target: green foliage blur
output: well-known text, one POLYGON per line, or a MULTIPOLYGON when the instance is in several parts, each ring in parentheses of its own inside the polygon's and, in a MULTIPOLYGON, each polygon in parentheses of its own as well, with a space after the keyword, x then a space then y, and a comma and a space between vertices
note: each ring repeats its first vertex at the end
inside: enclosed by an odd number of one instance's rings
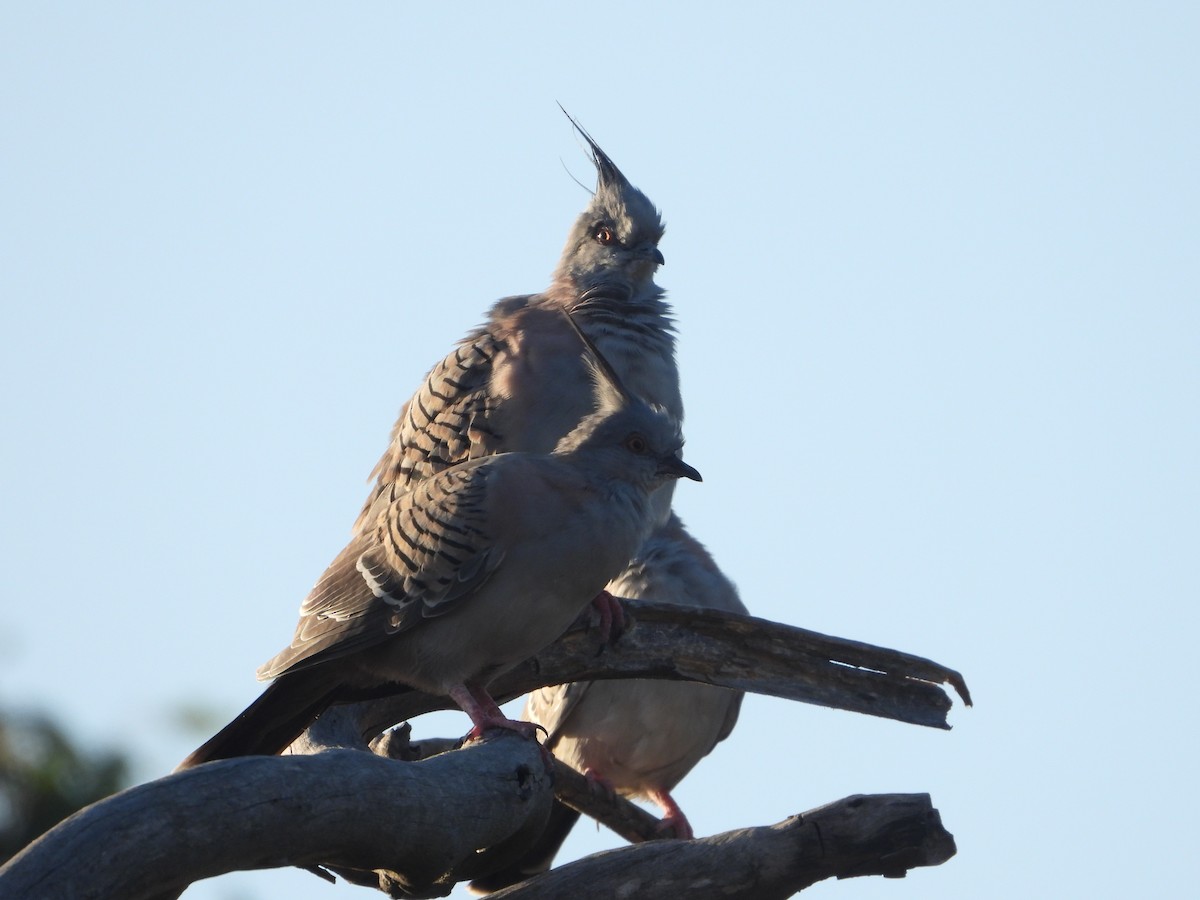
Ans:
POLYGON ((60 727, 43 715, 0 712, 0 863, 4 862, 34 839, 74 812, 121 789, 126 784, 128 761, 119 754, 101 751, 89 752, 73 744, 60 727))

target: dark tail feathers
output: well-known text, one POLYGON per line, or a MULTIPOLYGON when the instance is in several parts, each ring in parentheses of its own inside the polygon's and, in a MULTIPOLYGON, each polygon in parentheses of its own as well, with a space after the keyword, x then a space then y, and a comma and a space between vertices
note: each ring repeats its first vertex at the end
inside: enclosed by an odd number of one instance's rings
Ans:
POLYGON ((335 700, 340 686, 317 668, 304 670, 281 676, 271 683, 257 699, 231 722, 186 758, 179 766, 177 771, 215 760, 254 755, 276 755, 287 747, 335 700))
POLYGON ((572 828, 580 817, 580 813, 556 801, 553 806, 547 823, 539 838, 519 858, 500 869, 475 878, 470 883, 470 889, 476 894, 486 894, 517 883, 549 870, 555 857, 572 828))

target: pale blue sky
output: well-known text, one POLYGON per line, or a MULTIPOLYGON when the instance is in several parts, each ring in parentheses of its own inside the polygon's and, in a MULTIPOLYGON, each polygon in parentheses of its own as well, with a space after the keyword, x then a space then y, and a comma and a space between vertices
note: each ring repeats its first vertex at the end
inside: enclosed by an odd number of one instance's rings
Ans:
MULTIPOLYGON (((344 540, 396 412, 428 368, 502 295, 542 289, 584 195, 565 170, 590 183, 591 167, 555 102, 571 111, 666 215, 664 284, 679 313, 689 458, 706 477, 679 490, 678 507, 761 616, 927 655, 964 672, 978 703, 943 733, 763 698, 748 700, 738 730, 677 792, 699 834, 770 822, 855 792, 929 791, 960 846, 955 860, 900 881, 865 880, 814 887, 812 898, 1179 897, 1194 891, 1197 724, 1193 654, 1200 589, 1200 356, 1197 6, 1188 3, 822 4, 491 6, 372 4, 44 4, 0 5, 0 365, 4 389, 0 705, 50 708, 84 741, 130 748, 144 780, 167 772, 200 738, 175 726, 172 711, 193 703, 232 715, 257 693, 253 670, 289 639, 299 601, 344 540)), ((188 900, 369 896, 290 872, 224 878, 192 888, 188 900)), ((607 833, 581 826, 569 855, 616 845, 607 833)), ((418 721, 418 733, 465 732, 461 713, 418 721)))

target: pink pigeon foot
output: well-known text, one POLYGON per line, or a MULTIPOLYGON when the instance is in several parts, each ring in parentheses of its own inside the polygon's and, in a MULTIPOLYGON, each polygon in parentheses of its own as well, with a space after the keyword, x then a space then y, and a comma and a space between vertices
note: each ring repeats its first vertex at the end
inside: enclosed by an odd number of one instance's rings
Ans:
POLYGON ((592 604, 598 611, 600 619, 599 627, 602 643, 609 644, 619 637, 626 626, 622 603, 606 590, 603 590, 593 599, 592 604))
POLYGON ((533 723, 514 720, 505 716, 493 699, 481 686, 469 684, 451 686, 447 693, 472 720, 473 727, 464 740, 469 741, 481 739, 488 730, 498 728, 512 731, 536 741, 539 727, 533 723))
POLYGON ((647 796, 661 808, 664 813, 657 830, 665 835, 670 832, 676 839, 689 840, 694 839, 694 832, 688 820, 668 791, 662 790, 649 791, 647 796))

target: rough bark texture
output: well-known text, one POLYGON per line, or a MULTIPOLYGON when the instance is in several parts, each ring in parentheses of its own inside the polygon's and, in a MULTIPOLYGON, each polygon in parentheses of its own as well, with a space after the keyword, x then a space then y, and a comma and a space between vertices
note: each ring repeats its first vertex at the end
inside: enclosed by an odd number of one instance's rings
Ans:
POLYGON ((766 900, 788 897, 823 879, 875 875, 901 877, 914 867, 939 865, 955 854, 955 845, 926 794, 853 796, 773 825, 734 831, 692 841, 656 841, 596 854, 489 896, 500 900, 529 900, 554 897, 589 898, 636 897, 640 900, 729 900, 735 898, 766 900))
MULTIPOLYGON (((443 700, 405 689, 380 700, 328 710, 284 757, 255 757, 214 762, 127 790, 68 818, 0 868, 0 898, 169 900, 194 881, 235 870, 295 865, 326 869, 394 896, 443 897, 455 883, 494 871, 520 852, 543 825, 556 789, 563 801, 602 821, 635 845, 579 861, 502 892, 496 897, 782 898, 824 878, 872 874, 899 876, 914 866, 937 865, 954 854, 954 845, 925 794, 853 797, 775 825, 732 832, 692 842, 655 840, 657 820, 637 806, 599 790, 516 734, 501 733, 452 753, 458 742, 438 738, 412 743, 408 726, 382 733, 395 722, 448 705, 443 700)), ((626 604, 627 629, 616 644, 606 646, 581 622, 550 648, 492 686, 497 697, 508 698, 549 683, 612 677, 660 677, 689 679, 944 728, 951 701, 940 685, 950 683, 968 705, 971 701, 959 673, 915 656, 747 617, 676 607, 626 604)))
POLYGON ((444 896, 457 880, 473 877, 476 849, 500 844, 544 824, 554 794, 541 752, 531 741, 502 732, 484 742, 419 763, 400 763, 369 753, 342 751, 309 756, 252 757, 214 762, 126 790, 77 813, 27 847, 0 870, 0 897, 106 900, 176 897, 191 882, 236 870, 322 864, 379 873, 376 880, 418 896, 444 896))
MULTIPOLYGON (((748 616, 690 607, 623 601, 627 627, 616 642, 605 647, 583 619, 551 646, 490 685, 491 693, 503 702, 545 685, 577 680, 641 677, 691 680, 947 730, 951 699, 940 685, 949 683, 968 706, 972 700, 960 673, 922 657, 748 616)), ((389 697, 356 705, 363 736, 369 739, 396 723, 436 709, 454 708, 448 700, 398 686, 389 697)))

